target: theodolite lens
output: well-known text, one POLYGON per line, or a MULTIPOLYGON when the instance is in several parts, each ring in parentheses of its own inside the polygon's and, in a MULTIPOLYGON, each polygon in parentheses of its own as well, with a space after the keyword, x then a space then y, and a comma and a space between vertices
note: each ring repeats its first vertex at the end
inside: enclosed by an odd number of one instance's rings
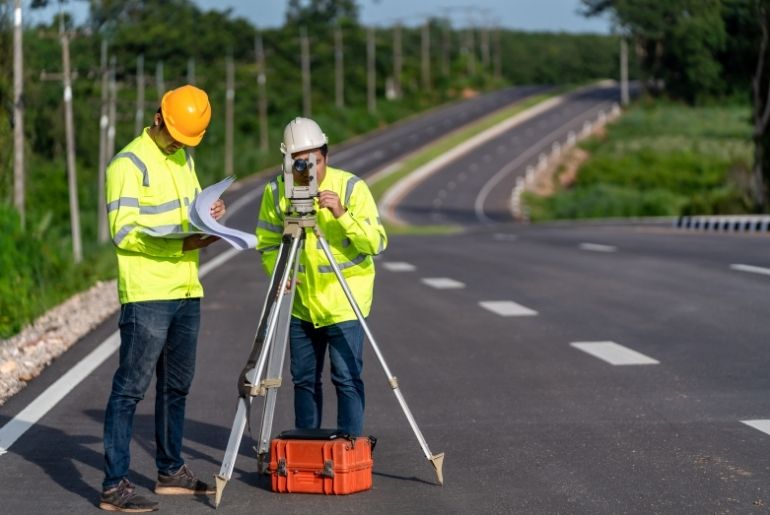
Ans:
POLYGON ((296 159, 293 164, 293 166, 294 170, 298 172, 303 173, 307 171, 309 167, 309 163, 308 160, 302 159, 296 159))

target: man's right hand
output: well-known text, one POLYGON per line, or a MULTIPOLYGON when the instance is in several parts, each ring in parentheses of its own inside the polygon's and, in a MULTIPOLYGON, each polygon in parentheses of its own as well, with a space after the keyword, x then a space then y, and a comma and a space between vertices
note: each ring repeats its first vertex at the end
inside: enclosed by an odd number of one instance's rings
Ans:
POLYGON ((189 251, 198 249, 206 247, 219 240, 220 239, 218 236, 214 236, 201 234, 196 234, 184 238, 183 243, 183 251, 189 251))

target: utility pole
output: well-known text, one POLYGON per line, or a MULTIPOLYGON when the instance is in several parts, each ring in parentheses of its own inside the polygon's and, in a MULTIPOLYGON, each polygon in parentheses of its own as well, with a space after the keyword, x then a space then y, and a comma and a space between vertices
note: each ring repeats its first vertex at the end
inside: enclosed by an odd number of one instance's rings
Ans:
POLYGON ((106 241, 108 236, 107 231, 107 223, 105 195, 105 176, 108 157, 107 146, 107 134, 109 122, 108 100, 109 96, 109 73, 107 62, 108 44, 106 38, 101 41, 101 97, 99 126, 100 130, 99 145, 98 184, 97 221, 97 241, 101 243, 106 241))
POLYGON ((422 64, 421 68, 422 84, 425 90, 431 90, 430 61, 430 35, 429 28, 430 19, 426 19, 426 20, 422 27, 421 36, 421 44, 422 64))
POLYGON ((265 67, 265 58, 262 37, 258 34, 255 39, 255 49, 257 65, 258 102, 260 133, 260 148, 265 152, 268 148, 268 131, 267 108, 266 80, 265 67))
POLYGON ((373 26, 367 29, 367 103, 368 111, 373 114, 376 112, 376 82, 375 59, 375 35, 373 26))
POLYGON ((482 66, 485 71, 488 70, 490 58, 489 41, 489 32, 488 28, 485 24, 481 29, 481 44, 482 62, 482 66))
POLYGON ((156 64, 156 86, 158 98, 158 105, 160 105, 163 96, 165 92, 164 71, 164 65, 162 61, 158 61, 156 64))
POLYGON ((22 9, 21 0, 14 0, 14 27, 13 44, 14 56, 13 61, 14 101, 13 105, 14 137, 14 204, 20 216, 21 227, 25 228, 25 170, 24 153, 25 149, 24 134, 24 110, 23 87, 23 56, 22 37, 23 33, 22 20, 22 9))
POLYGON ((341 27, 337 23, 334 30, 335 44, 335 104, 338 109, 344 108, 344 60, 343 35, 341 27))
POLYGON ((502 80, 502 49, 500 29, 499 27, 496 27, 495 32, 495 47, 494 68, 494 72, 496 80, 502 80))
POLYGON ((393 31, 393 50, 394 54, 393 58, 394 66, 394 83, 396 95, 396 98, 402 98, 402 92, 401 76, 402 72, 402 27, 399 19, 394 27, 393 31))
POLYGON ((233 167, 234 113, 234 99, 235 95, 234 74, 234 66, 232 54, 227 55, 226 66, 226 114, 225 137, 225 175, 229 176, 233 175, 233 167))
POLYGON ((441 69, 442 76, 447 77, 449 76, 450 44, 451 28, 450 23, 447 17, 446 22, 443 28, 442 35, 441 69))
POLYGON ((191 57, 188 59, 187 68, 187 83, 192 85, 196 85, 196 64, 195 59, 191 57))
POLYGON ((630 99, 628 77, 628 47, 625 38, 621 36, 620 41, 620 58, 621 92, 621 106, 628 106, 630 99))
POLYGON ((466 21, 469 23, 466 31, 466 45, 468 73, 471 76, 475 75, 476 69, 476 64, 475 60, 476 56, 474 36, 475 26, 475 22, 472 18, 471 13, 473 9, 474 8, 471 6, 466 7, 466 21))
POLYGON ((306 118, 311 116, 311 74, 310 65, 309 42, 306 27, 301 27, 301 36, 300 40, 301 46, 302 83, 303 91, 303 114, 306 118))
POLYGON ((135 124, 134 134, 138 135, 144 126, 145 89, 144 64, 144 55, 140 54, 137 59, 136 88, 137 86, 136 101, 135 124))
POLYGON ((106 155, 109 160, 115 155, 116 124, 117 112, 116 114, 117 94, 116 69, 116 56, 112 55, 110 59, 109 84, 109 98, 108 121, 106 155))
POLYGON ((76 264, 82 262, 82 250, 76 170, 74 127, 72 104, 73 97, 71 79, 69 43, 69 35, 64 26, 64 18, 60 13, 60 40, 62 48, 62 60, 65 110, 66 156, 68 176, 69 196, 73 253, 73 259, 76 264))

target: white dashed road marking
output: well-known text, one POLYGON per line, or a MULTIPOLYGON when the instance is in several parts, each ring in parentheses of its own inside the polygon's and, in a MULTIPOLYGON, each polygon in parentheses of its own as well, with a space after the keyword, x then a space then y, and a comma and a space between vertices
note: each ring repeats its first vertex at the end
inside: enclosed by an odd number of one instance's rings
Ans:
POLYGON ((770 275, 770 269, 766 268, 749 265, 743 264, 733 264, 729 266, 733 270, 764 275, 770 275))
POLYGON ((504 317, 519 316, 534 316, 538 314, 538 312, 512 301, 482 301, 478 304, 483 308, 496 314, 504 317))
POLYGON ((409 263, 405 262, 383 262, 382 265, 386 270, 394 272, 404 272, 417 270, 415 266, 409 263))
POLYGON ((611 341, 602 341, 598 342, 574 342, 569 345, 613 365, 641 365, 660 364, 657 360, 611 341))
POLYGON ((770 420, 766 419, 759 419, 755 420, 747 420, 741 421, 742 423, 769 435, 770 435, 770 420))
POLYGON ((464 288, 465 284, 450 278, 424 278, 420 280, 425 284, 434 288, 439 289, 453 289, 464 288))
POLYGON ((609 245, 598 244, 592 243, 581 243, 579 246, 582 250, 598 252, 602 252, 609 253, 617 251, 617 247, 609 245))

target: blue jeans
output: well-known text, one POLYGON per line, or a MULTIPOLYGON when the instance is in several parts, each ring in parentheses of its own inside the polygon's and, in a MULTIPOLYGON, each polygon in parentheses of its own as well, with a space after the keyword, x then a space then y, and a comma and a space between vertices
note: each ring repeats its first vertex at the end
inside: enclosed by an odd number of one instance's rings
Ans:
POLYGON ((363 365, 362 357, 364 332, 361 323, 355 320, 317 328, 311 323, 292 317, 290 331, 291 371, 294 387, 295 424, 297 428, 317 428, 321 426, 323 404, 322 377, 325 355, 328 346, 331 366, 331 378, 336 390, 338 409, 337 428, 355 436, 361 435, 363 431, 363 418, 365 402, 364 385, 361 376, 363 365))
POLYGON ((200 318, 200 298, 179 300, 135 302, 122 305, 119 324, 121 339, 118 368, 113 379, 112 388, 105 415, 104 435, 105 457, 103 489, 108 489, 118 484, 128 473, 130 460, 129 445, 132 437, 133 421, 136 406, 143 398, 155 371, 157 377, 155 414, 156 464, 159 474, 170 474, 178 470, 184 463, 181 457, 181 450, 186 398, 194 375, 196 347, 200 318))

